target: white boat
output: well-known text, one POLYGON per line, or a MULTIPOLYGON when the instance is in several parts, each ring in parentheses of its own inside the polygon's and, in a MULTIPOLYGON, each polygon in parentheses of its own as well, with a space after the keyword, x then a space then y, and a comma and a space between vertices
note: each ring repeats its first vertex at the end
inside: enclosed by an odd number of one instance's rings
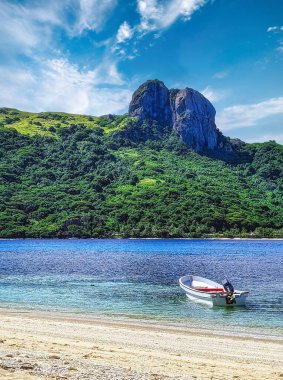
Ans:
POLYGON ((205 278, 197 276, 191 275, 187 275, 179 278, 179 283, 181 287, 186 293, 187 297, 191 300, 202 303, 212 306, 245 306, 246 299, 249 292, 247 291, 234 290, 233 286, 226 280, 223 285, 205 278))

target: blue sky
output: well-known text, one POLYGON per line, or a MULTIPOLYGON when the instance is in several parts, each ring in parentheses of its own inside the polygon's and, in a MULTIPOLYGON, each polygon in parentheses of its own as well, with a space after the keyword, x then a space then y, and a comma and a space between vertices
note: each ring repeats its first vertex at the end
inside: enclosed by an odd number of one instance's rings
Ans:
POLYGON ((160 79, 170 88, 191 87, 203 93, 215 106, 217 113, 216 121, 219 128, 226 135, 240 138, 248 142, 274 140, 283 144, 283 0, 63 0, 0 0, 0 105, 33 112, 58 111, 97 115, 126 112, 133 91, 147 79, 160 79))

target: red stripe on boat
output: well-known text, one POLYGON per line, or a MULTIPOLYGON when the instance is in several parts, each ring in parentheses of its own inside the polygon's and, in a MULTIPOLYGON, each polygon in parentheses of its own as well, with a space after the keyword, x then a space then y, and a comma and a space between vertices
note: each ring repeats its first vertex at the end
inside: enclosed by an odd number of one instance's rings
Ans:
POLYGON ((207 288, 195 287, 193 288, 199 291, 208 292, 220 292, 225 293, 225 290, 222 288, 207 288))

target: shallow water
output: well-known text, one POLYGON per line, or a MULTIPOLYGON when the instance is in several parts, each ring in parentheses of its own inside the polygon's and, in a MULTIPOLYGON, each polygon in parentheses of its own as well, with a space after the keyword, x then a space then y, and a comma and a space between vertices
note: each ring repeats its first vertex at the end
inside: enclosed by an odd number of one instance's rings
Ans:
POLYGON ((153 320, 217 330, 258 332, 283 335, 283 305, 281 296, 283 288, 283 241, 253 240, 149 240, 76 240, 34 240, 0 240, 0 302, 2 307, 15 307, 76 312, 89 314, 153 320), (211 308, 190 302, 178 285, 178 278, 189 273, 194 274, 220 281, 227 276, 236 288, 251 291, 245 308, 211 308))

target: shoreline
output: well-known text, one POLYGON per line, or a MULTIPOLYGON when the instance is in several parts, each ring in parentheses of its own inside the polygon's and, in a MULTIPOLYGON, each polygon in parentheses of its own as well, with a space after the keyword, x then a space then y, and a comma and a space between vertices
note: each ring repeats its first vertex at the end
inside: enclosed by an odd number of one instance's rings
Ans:
POLYGON ((258 238, 252 238, 247 237, 243 238, 239 237, 222 237, 224 238, 216 237, 204 237, 194 238, 172 237, 165 238, 161 237, 141 237, 143 238, 137 237, 100 237, 102 238, 96 237, 95 238, 89 237, 86 238, 82 237, 67 238, 51 237, 45 237, 41 238, 35 237, 23 237, 21 238, 0 238, 0 241, 6 241, 29 240, 39 240, 37 241, 46 240, 57 240, 61 241, 70 240, 109 240, 187 240, 191 241, 198 240, 206 240, 211 241, 209 240, 228 241, 243 241, 241 240, 248 241, 283 241, 283 237, 281 238, 264 238, 266 237, 258 238))
POLYGON ((282 355, 283 337, 256 337, 238 334, 223 334, 210 330, 148 322, 121 320, 110 318, 91 318, 82 314, 32 311, 0 308, 0 350, 1 354, 0 365, 0 378, 7 379, 34 380, 39 378, 48 379, 54 378, 59 379, 134 379, 156 380, 171 379, 233 379, 237 378, 254 379, 277 379, 283 375, 283 360, 282 355))
POLYGON ((178 331, 186 331, 193 334, 204 334, 213 336, 224 337, 228 336, 238 338, 249 338, 257 340, 283 341, 283 329, 261 326, 237 326, 231 331, 231 327, 223 326, 216 327, 212 323, 202 327, 194 323, 196 322, 188 318, 187 323, 183 320, 176 320, 168 318, 155 317, 151 317, 140 315, 131 315, 118 313, 116 314, 108 313, 110 314, 99 313, 92 311, 77 311, 73 309, 64 308, 54 310, 46 308, 30 307, 23 305, 14 306, 5 305, 0 307, 0 315, 27 315, 33 318, 46 318, 75 321, 82 323, 102 323, 106 325, 110 323, 118 324, 137 325, 151 329, 172 329, 178 331))
POLYGON ((189 325, 183 321, 177 321, 172 319, 160 318, 144 318, 140 315, 130 316, 126 314, 100 314, 89 311, 84 312, 65 309, 58 309, 54 310, 46 309, 30 308, 26 306, 13 307, 5 306, 0 306, 0 315, 19 315, 28 316, 32 318, 52 319, 76 321, 80 323, 101 323, 105 325, 112 324, 122 325, 124 324, 144 327, 149 330, 154 329, 160 329, 182 331, 198 335, 199 334, 204 334, 212 336, 224 337, 228 336, 238 338, 249 338, 257 340, 274 341, 283 341, 283 330, 278 334, 276 330, 269 327, 257 327, 247 326, 249 327, 238 326, 232 331, 225 326, 217 328, 213 325, 201 326, 195 325, 192 321, 188 319, 189 325))

